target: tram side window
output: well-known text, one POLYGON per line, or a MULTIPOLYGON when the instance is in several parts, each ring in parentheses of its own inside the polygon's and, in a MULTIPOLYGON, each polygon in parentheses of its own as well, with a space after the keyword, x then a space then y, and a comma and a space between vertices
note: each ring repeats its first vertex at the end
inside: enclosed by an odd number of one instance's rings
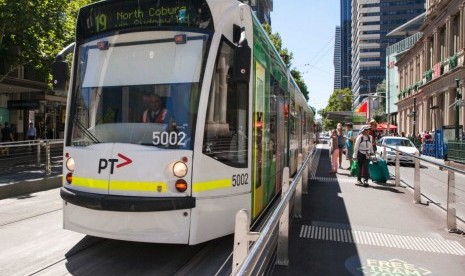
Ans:
POLYGON ((234 46, 224 40, 221 45, 212 80, 207 113, 203 145, 203 153, 221 162, 234 167, 247 167, 248 153, 248 129, 247 125, 248 117, 247 113, 248 107, 248 84, 231 82, 229 77, 229 73, 233 67, 234 46))

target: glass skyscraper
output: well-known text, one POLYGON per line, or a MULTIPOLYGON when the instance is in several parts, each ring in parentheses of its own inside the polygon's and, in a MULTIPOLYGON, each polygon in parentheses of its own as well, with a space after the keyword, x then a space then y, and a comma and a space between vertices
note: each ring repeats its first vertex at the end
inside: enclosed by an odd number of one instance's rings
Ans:
POLYGON ((340 78, 341 88, 351 88, 351 70, 352 72, 351 59, 352 55, 351 53, 352 49, 351 42, 351 21, 352 23, 351 14, 351 6, 352 0, 340 0, 340 27, 341 31, 340 40, 341 38, 340 44, 341 54, 340 52, 341 60, 341 71, 340 78))

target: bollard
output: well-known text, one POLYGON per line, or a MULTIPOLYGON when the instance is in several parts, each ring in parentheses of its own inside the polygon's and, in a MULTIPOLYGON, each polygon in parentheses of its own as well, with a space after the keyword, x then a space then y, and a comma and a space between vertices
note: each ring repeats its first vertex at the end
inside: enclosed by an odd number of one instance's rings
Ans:
POLYGON ((41 152, 41 148, 42 142, 39 142, 37 145, 37 151, 36 162, 36 166, 38 167, 40 166, 40 162, 41 158, 40 159, 41 152))
POLYGON ((308 181, 306 182, 310 182, 310 178, 312 178, 313 170, 313 158, 316 150, 314 146, 312 146, 310 151, 309 154, 310 155, 312 155, 308 163, 308 172, 307 176, 308 181))
POLYGON ((395 169, 395 186, 400 186, 400 159, 399 150, 399 146, 396 146, 396 152, 395 169))
MULTIPOLYGON (((420 204, 421 202, 421 195, 420 176, 420 162, 418 158, 415 158, 414 180, 414 203, 416 204, 420 204)), ((418 157, 420 153, 416 152, 414 157, 418 157)))
POLYGON ((382 155, 385 160, 387 159, 386 156, 386 148, 384 145, 383 150, 383 155, 382 155))
MULTIPOLYGON (((280 219, 279 226, 279 233, 277 251, 277 256, 276 265, 289 266, 288 251, 288 246, 289 224, 289 203, 287 203, 283 213, 280 219)), ((289 168, 285 167, 283 170, 282 194, 283 197, 286 193, 289 188, 290 181, 289 176, 289 168)))
MULTIPOLYGON (((310 162, 308 162, 304 169, 302 177, 303 181, 302 186, 302 193, 304 194, 308 194, 308 176, 309 166, 310 162)), ((306 147, 305 153, 304 157, 305 155, 304 161, 310 154, 310 146, 308 147, 306 147)))
POLYGON ((233 260, 232 275, 235 275, 237 271, 240 267, 247 256, 249 252, 249 245, 251 241, 256 241, 259 234, 256 232, 250 232, 250 217, 246 209, 242 209, 236 213, 235 222, 234 242, 233 255, 233 260))
POLYGON ((46 175, 49 176, 51 175, 51 163, 50 146, 50 141, 47 140, 46 143, 46 175))
MULTIPOLYGON (((447 203, 447 228, 449 232, 456 232, 457 230, 456 217, 456 204, 455 183, 455 172, 451 170, 448 170, 448 182, 447 203)), ((452 166, 451 162, 450 161, 446 161, 446 165, 451 166, 452 166)))
MULTIPOLYGON (((302 216, 302 177, 303 179, 302 175, 298 180, 297 178, 297 184, 295 192, 295 207, 294 205, 295 210, 294 217, 297 218, 301 218, 302 216)), ((303 156, 300 152, 298 155, 298 171, 300 170, 303 164, 303 156)))

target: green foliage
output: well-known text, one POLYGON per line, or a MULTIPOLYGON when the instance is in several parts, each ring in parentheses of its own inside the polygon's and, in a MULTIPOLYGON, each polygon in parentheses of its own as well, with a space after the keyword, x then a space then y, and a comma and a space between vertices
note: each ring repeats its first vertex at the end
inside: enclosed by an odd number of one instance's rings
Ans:
MULTIPOLYGON (((272 33, 272 29, 270 25, 264 22, 263 27, 264 29, 283 60, 285 64, 288 69, 292 67, 293 53, 288 51, 288 49, 282 47, 282 39, 278 33, 272 33)), ((301 72, 295 68, 290 70, 291 74, 295 80, 299 88, 308 102, 309 99, 309 92, 307 86, 303 80, 301 72)))
POLYGON ((426 71, 424 75, 425 78, 427 82, 431 80, 432 78, 433 71, 434 70, 430 69, 426 71))
POLYGON ((323 129, 330 129, 335 128, 338 122, 331 120, 327 119, 328 112, 337 111, 352 111, 352 104, 353 98, 352 91, 348 88, 343 89, 335 89, 329 99, 328 104, 324 109, 317 111, 323 119, 323 129))
POLYGON ((449 70, 452 70, 456 68, 457 66, 458 61, 458 57, 457 54, 455 54, 453 55, 448 58, 448 62, 450 67, 449 66, 449 70))
POLYGON ((74 34, 76 17, 79 7, 97 1, 87 0, 76 0, 72 1, 64 0, 0 0, 0 59, 4 60, 10 67, 6 75, 21 66, 26 65, 31 67, 45 77, 44 81, 45 83, 50 72, 50 67, 57 53, 74 39, 74 34))
POLYGON ((291 74, 295 80, 298 86, 306 100, 307 102, 309 99, 309 92, 307 86, 303 80, 302 77, 301 72, 295 69, 291 69, 291 74))

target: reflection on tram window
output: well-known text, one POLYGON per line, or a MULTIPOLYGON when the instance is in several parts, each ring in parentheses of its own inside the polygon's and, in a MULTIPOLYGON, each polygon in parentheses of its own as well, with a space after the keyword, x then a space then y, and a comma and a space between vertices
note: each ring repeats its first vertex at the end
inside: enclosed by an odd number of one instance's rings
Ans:
POLYGON ((196 103, 198 102, 199 92, 198 84, 182 84, 143 85, 133 86, 88 88, 83 88, 79 96, 79 101, 75 116, 73 132, 73 143, 82 144, 110 142, 129 143, 175 148, 192 148, 192 131, 197 112, 196 103))
POLYGON ((227 41, 223 41, 216 66, 215 70, 216 74, 213 78, 210 94, 206 120, 203 147, 203 153, 213 158, 231 166, 238 167, 247 167, 248 153, 248 130, 247 125, 248 89, 248 85, 240 83, 228 82, 228 71, 234 66, 233 61, 234 49, 227 41))

